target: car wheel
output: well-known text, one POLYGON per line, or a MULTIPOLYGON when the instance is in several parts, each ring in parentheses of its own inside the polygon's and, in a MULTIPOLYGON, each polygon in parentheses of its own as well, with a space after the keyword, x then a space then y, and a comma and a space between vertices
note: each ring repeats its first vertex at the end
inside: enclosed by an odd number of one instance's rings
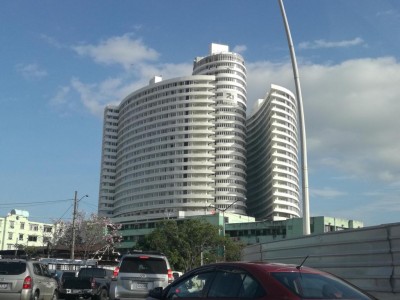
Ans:
POLYGON ((39 300, 39 292, 37 291, 36 290, 33 296, 33 300, 39 300))
POLYGON ((101 290, 99 295, 95 296, 92 297, 93 300, 106 300, 108 299, 108 295, 107 290, 103 289, 101 290))
POLYGON ((54 291, 52 296, 51 299, 52 300, 58 300, 59 299, 58 292, 56 291, 54 291))

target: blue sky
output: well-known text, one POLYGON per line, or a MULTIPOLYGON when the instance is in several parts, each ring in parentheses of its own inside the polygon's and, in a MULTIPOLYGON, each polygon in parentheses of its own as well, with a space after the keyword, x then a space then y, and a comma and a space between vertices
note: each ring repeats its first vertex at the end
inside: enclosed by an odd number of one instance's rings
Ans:
MULTIPOLYGON (((207 55, 212 42, 226 45, 245 56, 248 72, 248 107, 250 112, 255 100, 264 96, 272 83, 294 90, 293 76, 285 33, 277 1, 211 0, 195 1, 179 0, 163 1, 147 0, 125 1, 33 1, 5 0, 0 11, 0 105, 1 134, 0 143, 0 215, 4 216, 13 208, 29 210, 31 219, 44 222, 71 218, 74 191, 78 191, 78 197, 88 194, 79 204, 79 208, 89 213, 97 210, 102 128, 102 113, 105 105, 117 103, 129 93, 147 84, 152 75, 162 75, 164 79, 190 74, 194 57, 207 55)), ((297 56, 304 101, 307 135, 311 214, 361 220, 368 226, 400 221, 400 117, 400 33, 400 2, 396 0, 342 0, 332 1, 310 0, 285 0, 285 4, 297 56)))

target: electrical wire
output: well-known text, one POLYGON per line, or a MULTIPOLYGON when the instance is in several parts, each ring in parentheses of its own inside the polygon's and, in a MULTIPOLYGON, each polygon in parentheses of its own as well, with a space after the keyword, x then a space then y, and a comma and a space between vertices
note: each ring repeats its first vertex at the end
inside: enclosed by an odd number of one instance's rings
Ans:
POLYGON ((49 203, 59 203, 65 201, 69 201, 69 200, 73 201, 75 199, 65 199, 61 200, 56 200, 46 201, 28 202, 20 202, 6 203, 2 203, 1 202, 0 207, 12 207, 16 205, 34 206, 37 205, 49 203))

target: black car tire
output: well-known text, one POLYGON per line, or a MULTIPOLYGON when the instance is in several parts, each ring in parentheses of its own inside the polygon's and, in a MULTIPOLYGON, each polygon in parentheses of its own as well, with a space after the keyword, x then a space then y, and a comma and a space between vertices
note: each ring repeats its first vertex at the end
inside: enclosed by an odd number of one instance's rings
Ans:
POLYGON ((33 296, 33 300, 39 300, 39 292, 37 291, 36 290, 33 296))
POLYGON ((58 292, 56 291, 54 291, 52 296, 51 299, 52 300, 58 300, 59 298, 58 292))
POLYGON ((108 298, 108 293, 106 289, 102 289, 99 294, 100 295, 94 296, 91 298, 94 300, 107 300, 108 298))

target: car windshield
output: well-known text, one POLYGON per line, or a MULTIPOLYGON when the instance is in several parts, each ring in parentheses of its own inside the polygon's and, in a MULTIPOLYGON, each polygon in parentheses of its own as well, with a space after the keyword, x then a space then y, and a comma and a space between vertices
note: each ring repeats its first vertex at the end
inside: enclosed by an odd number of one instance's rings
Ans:
POLYGON ((303 299, 347 299, 368 300, 372 299, 351 285, 333 276, 298 272, 275 272, 271 275, 282 284, 303 299))
POLYGON ((149 257, 146 256, 142 257, 128 257, 124 258, 121 264, 120 272, 136 273, 155 274, 167 274, 167 266, 165 260, 161 258, 149 257))
POLYGON ((25 262, 15 261, 9 262, 11 261, 0 261, 0 274, 5 275, 18 275, 24 273, 26 269, 26 264, 25 262))

